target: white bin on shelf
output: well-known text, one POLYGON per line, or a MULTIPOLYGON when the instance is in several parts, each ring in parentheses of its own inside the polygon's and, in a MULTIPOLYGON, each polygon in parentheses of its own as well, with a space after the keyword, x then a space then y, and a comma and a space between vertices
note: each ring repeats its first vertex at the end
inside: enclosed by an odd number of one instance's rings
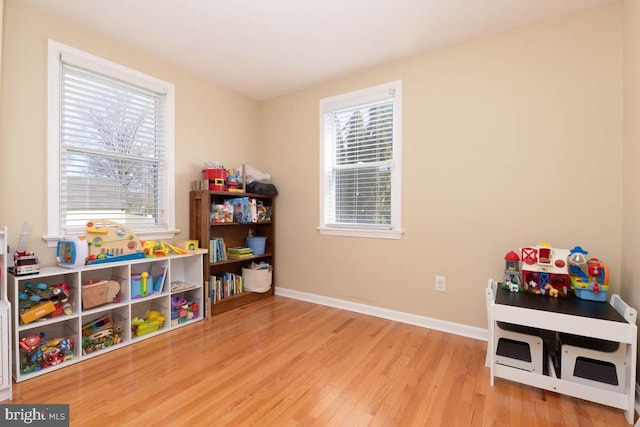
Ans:
POLYGON ((269 291, 272 283, 272 272, 271 268, 267 269, 258 269, 242 268, 242 275, 244 282, 244 290, 246 291, 262 293, 269 291))

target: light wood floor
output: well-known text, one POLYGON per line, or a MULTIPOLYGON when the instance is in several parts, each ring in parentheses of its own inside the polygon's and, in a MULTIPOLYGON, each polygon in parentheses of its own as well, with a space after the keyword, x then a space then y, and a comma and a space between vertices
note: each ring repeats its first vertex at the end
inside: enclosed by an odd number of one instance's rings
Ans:
POLYGON ((14 403, 70 403, 72 426, 279 426, 626 426, 622 411, 497 379, 495 387, 489 387, 488 369, 484 367, 486 342, 276 296, 198 323, 14 385, 14 403))

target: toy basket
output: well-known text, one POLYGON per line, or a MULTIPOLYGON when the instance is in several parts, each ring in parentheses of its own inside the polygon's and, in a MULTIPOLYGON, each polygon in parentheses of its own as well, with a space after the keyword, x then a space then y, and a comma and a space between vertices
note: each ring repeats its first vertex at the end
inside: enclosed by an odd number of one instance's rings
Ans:
POLYGON ((269 291, 272 283, 272 272, 271 268, 267 269, 258 269, 242 268, 242 275, 244 283, 244 290, 252 292, 263 293, 269 291))

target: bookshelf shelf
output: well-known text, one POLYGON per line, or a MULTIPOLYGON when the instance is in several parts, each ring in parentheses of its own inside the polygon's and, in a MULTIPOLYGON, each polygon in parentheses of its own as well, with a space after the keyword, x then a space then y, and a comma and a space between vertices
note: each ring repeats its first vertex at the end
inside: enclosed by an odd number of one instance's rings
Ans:
MULTIPOLYGON (((210 239, 223 238, 226 248, 235 247, 245 247, 246 239, 249 235, 266 237, 265 253, 244 258, 235 259, 229 258, 225 260, 206 263, 204 270, 205 277, 218 276, 228 272, 237 275, 242 275, 242 268, 254 262, 263 261, 269 263, 275 270, 274 259, 275 244, 274 239, 275 214, 274 197, 252 193, 245 193, 203 190, 195 190, 190 192, 190 239, 197 240, 201 248, 209 248, 210 239), (272 220, 252 223, 228 222, 212 222, 212 205, 221 204, 225 201, 244 197, 256 200, 270 210, 272 220)), ((222 313, 273 295, 275 279, 267 292, 259 293, 246 291, 215 302, 211 299, 211 285, 208 284, 206 292, 206 305, 208 309, 208 316, 222 313)))

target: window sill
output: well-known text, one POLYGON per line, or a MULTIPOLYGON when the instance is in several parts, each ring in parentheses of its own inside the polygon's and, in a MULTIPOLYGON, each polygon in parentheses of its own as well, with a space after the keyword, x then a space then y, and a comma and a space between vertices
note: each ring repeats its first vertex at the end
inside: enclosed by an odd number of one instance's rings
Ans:
POLYGON ((347 228, 325 227, 317 227, 318 231, 322 235, 350 237, 375 238, 384 239, 401 239, 404 232, 400 230, 381 230, 369 229, 347 228))

